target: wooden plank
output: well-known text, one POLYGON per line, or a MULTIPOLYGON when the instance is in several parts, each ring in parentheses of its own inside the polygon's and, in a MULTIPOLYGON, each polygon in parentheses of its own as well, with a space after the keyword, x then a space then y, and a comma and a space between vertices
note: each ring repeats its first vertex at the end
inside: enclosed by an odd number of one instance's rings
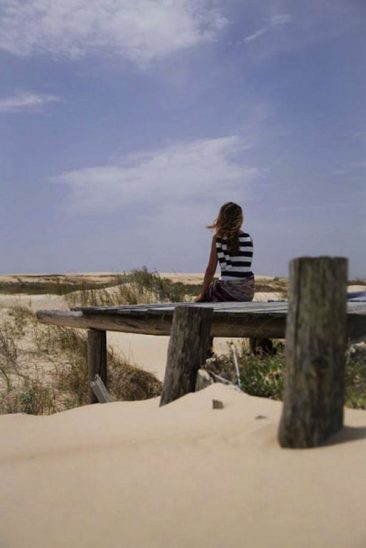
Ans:
MULTIPOLYGON (((95 315, 100 315, 101 317, 105 315, 126 316, 137 318, 142 316, 163 317, 167 316, 173 317, 174 311, 174 307, 162 309, 155 308, 155 309, 142 308, 136 309, 125 308, 115 309, 100 309, 96 308, 88 309, 82 309, 81 311, 85 317, 95 315)), ((287 312, 287 304, 281 304, 281 306, 270 306, 266 307, 260 306, 246 307, 248 308, 239 307, 235 308, 223 307, 214 307, 214 314, 216 315, 222 313, 230 315, 234 318, 238 314, 256 313, 261 314, 268 314, 280 312, 287 312)), ((197 307, 198 308, 208 308, 206 307, 197 307)), ((189 306, 195 306, 188 303, 189 306)))
POLYGON ((283 407, 278 436, 281 447, 297 448, 316 447, 343 427, 344 379, 346 340, 346 304, 347 260, 342 258, 319 257, 321 258, 299 258, 290 262, 289 307, 286 334, 286 377, 283 407))
MULTIPOLYGON (((43 323, 68 327, 105 330, 132 333, 166 336, 170 334, 172 316, 154 317, 146 315, 135 318, 134 317, 111 314, 106 315, 92 314, 85 315, 80 312, 74 312, 45 310, 37 312, 37 318, 43 323)), ((262 316, 249 314, 234 315, 220 314, 214 315, 212 326, 212 337, 248 337, 264 335, 275 338, 283 338, 285 331, 285 313, 262 316)))
POLYGON ((99 375, 95 375, 95 378, 90 383, 91 388, 99 403, 109 403, 113 401, 113 399, 99 375))
MULTIPOLYGON (((155 316, 145 314, 138 316, 124 315, 121 311, 118 315, 113 312, 100 314, 97 312, 86 314, 79 311, 41 310, 36 313, 39 321, 46 324, 85 329, 91 328, 111 331, 162 336, 166 336, 170 334, 173 312, 155 316)), ((254 337, 259 336, 271 338, 285 338, 286 309, 269 312, 263 311, 234 311, 230 312, 214 310, 211 331, 211 335, 215 337, 254 337)), ((361 303, 352 303, 352 306, 348 306, 347 333, 350 340, 357 341, 366 339, 366 307, 361 303), (362 304, 362 308, 355 305, 362 304)))
POLYGON ((167 363, 160 404, 161 406, 169 403, 186 394, 195 390, 197 375, 198 370, 205 361, 208 348, 212 315, 212 309, 189 306, 183 306, 176 307, 174 315, 171 334, 168 349, 167 363))
POLYGON ((107 306, 91 306, 83 307, 85 306, 71 308, 75 311, 81 311, 86 313, 103 312, 109 312, 130 311, 143 312, 149 310, 160 309, 161 311, 168 310, 174 310, 175 305, 171 304, 165 304, 167 305, 159 304, 146 304, 142 305, 129 305, 107 306))
POLYGON ((85 313, 93 313, 97 311, 105 313, 112 312, 126 312, 128 311, 140 313, 148 311, 151 312, 158 312, 173 311, 178 306, 187 305, 199 308, 213 308, 214 311, 223 309, 228 310, 242 310, 244 311, 250 309, 268 309, 287 308, 287 301, 281 301, 277 302, 273 301, 274 302, 232 302, 210 303, 174 303, 163 305, 127 305, 98 307, 78 307, 71 309, 77 311, 81 311, 85 313))
POLYGON ((348 313, 359 314, 366 315, 366 304, 361 302, 357 303, 358 302, 349 302, 347 308, 348 313))
POLYGON ((135 318, 121 316, 114 314, 105 315, 95 314, 84 315, 83 312, 51 310, 41 310, 37 312, 37 317, 40 322, 46 324, 85 329, 91 328, 100 330, 153 335, 169 335, 171 326, 172 317, 156 318, 147 317, 135 318))
MULTIPOLYGON (((240 313, 244 313, 251 312, 261 314, 269 314, 273 312, 286 312, 288 307, 287 302, 274 303, 235 303, 236 305, 229 303, 212 303, 212 307, 215 315, 221 312, 234 315, 240 313)), ((162 308, 158 307, 151 308, 148 306, 128 307, 130 306, 122 306, 118 307, 87 307, 76 310, 83 312, 84 315, 100 314, 101 315, 107 314, 126 315, 134 315, 138 316, 147 314, 158 315, 173 314, 175 307, 171 306, 162 308)), ((347 307, 348 313, 353 313, 366 315, 366 304, 361 302, 357 303, 349 302, 347 307)), ((201 305, 195 305, 189 305, 206 308, 201 305)))
MULTIPOLYGON (((248 311, 261 311, 268 312, 274 310, 287 310, 288 305, 288 301, 269 301, 267 302, 233 302, 211 303, 180 303, 168 304, 130 305, 126 305, 99 307, 78 307, 70 309, 73 311, 80 311, 86 314, 103 313, 120 313, 124 314, 131 313, 141 314, 146 313, 158 313, 173 312, 177 305, 188 305, 196 307, 213 308, 214 312, 223 311, 229 312, 248 311)), ((347 303, 348 312, 352 312, 366 314, 366 303, 362 302, 351 302, 347 303)))

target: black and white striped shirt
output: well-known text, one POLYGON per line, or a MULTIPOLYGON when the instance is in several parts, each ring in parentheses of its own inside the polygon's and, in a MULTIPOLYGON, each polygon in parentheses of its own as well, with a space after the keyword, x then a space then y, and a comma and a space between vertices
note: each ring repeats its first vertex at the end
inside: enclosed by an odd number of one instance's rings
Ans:
POLYGON ((253 242, 251 236, 247 233, 240 231, 239 234, 239 251, 232 253, 227 249, 227 239, 216 237, 216 247, 218 259, 221 270, 220 280, 229 280, 240 279, 252 276, 253 274, 251 268, 253 253, 253 242))

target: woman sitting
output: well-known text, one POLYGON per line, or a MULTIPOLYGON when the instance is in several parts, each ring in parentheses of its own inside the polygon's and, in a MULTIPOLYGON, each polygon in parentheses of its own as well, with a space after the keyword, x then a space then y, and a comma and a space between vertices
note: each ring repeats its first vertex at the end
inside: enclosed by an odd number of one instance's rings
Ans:
POLYGON ((209 261, 205 272, 202 291, 194 301, 199 302, 242 301, 252 301, 255 290, 255 279, 251 268, 253 253, 253 241, 249 234, 241 230, 243 222, 243 213, 240 206, 232 202, 228 202, 221 207, 217 218, 208 228, 214 230, 209 261), (219 279, 214 279, 218 261, 220 265, 221 274, 219 279))

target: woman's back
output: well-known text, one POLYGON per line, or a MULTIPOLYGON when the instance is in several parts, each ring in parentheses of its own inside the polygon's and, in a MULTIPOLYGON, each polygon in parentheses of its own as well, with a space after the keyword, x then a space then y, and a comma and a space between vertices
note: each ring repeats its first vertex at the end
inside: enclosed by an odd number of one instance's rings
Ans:
POLYGON ((220 280, 231 280, 247 278, 253 276, 253 273, 251 269, 253 254, 253 241, 250 235, 242 231, 239 231, 237 239, 237 244, 236 249, 231 249, 228 238, 216 236, 216 247, 218 260, 220 265, 221 273, 220 280))

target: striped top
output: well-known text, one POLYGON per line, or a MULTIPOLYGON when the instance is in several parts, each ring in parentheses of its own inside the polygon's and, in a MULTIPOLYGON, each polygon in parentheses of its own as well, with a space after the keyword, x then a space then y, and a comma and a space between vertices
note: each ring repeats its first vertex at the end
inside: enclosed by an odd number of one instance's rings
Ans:
POLYGON ((240 231, 239 234, 239 251, 234 254, 227 250, 227 239, 216 237, 216 247, 218 259, 220 265, 221 273, 220 280, 232 280, 245 278, 253 275, 251 268, 253 253, 253 242, 251 236, 247 233, 240 231))

